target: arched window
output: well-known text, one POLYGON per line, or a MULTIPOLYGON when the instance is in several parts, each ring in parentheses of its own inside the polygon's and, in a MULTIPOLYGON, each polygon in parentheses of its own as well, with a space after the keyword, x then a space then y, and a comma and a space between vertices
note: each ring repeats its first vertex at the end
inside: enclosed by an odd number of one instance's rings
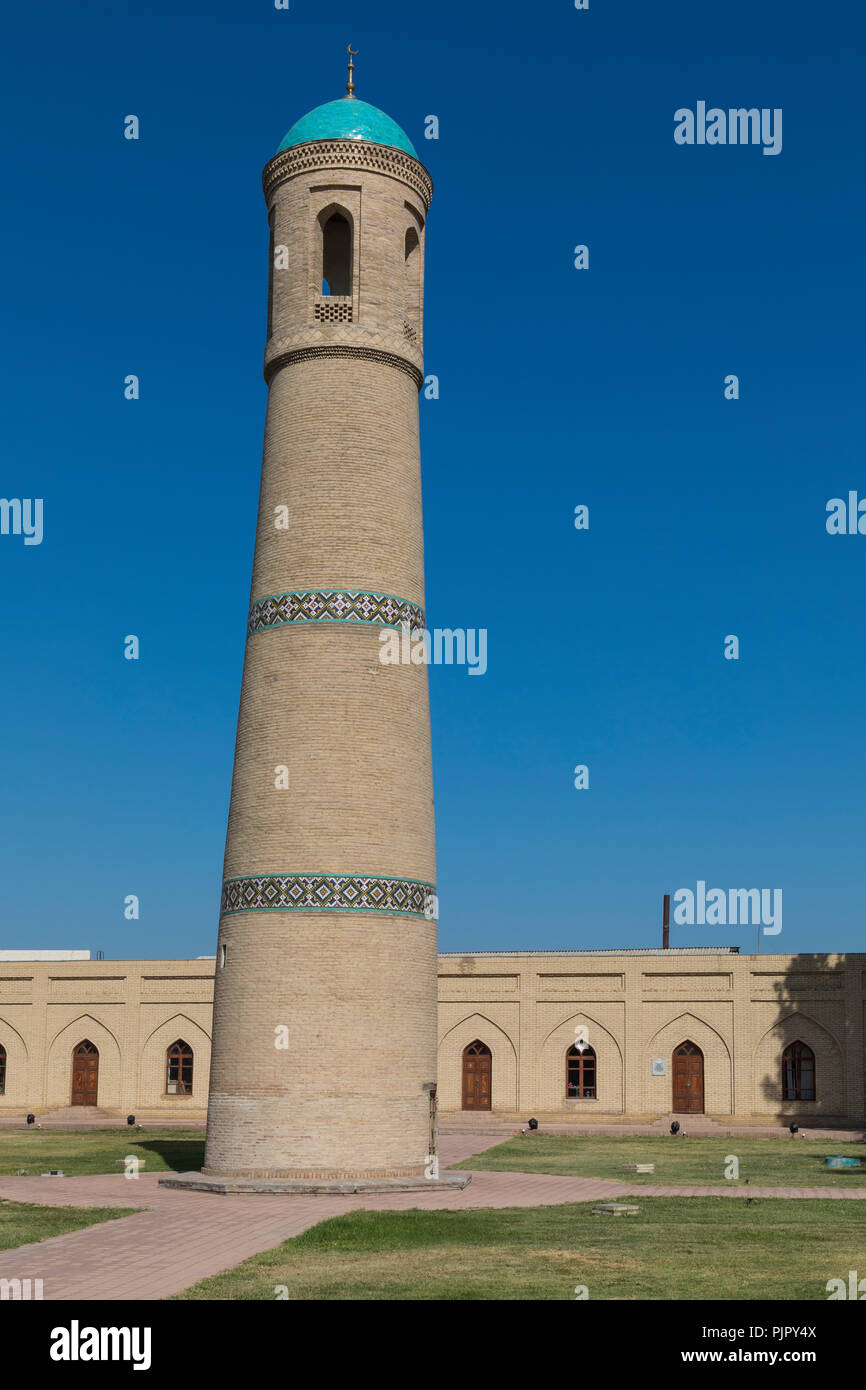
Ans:
POLYGON ((166 1095, 188 1095, 192 1093, 193 1075, 193 1049, 180 1038, 167 1049, 166 1060, 166 1095))
POLYGON ((0 1044, 0 1095, 4 1094, 5 1090, 6 1070, 7 1054, 4 1046, 0 1044))
POLYGON ((815 1100, 815 1060, 812 1048, 798 1040, 790 1044, 784 1051, 782 1062, 782 1087, 784 1100, 815 1100))
POLYGON ((272 337, 273 328, 274 257, 275 253, 275 209, 271 208, 268 215, 269 227, 269 268, 267 310, 267 338, 272 337))
POLYGON ((566 1097, 570 1099, 596 1099, 596 1055, 593 1048, 586 1045, 581 1053, 577 1046, 572 1044, 566 1055, 566 1097))
POLYGON ((409 341, 417 342, 420 332, 421 321, 420 302, 421 278, 421 252, 419 234, 414 226, 406 229, 404 242, 405 310, 404 335, 409 341))
POLYGON ((324 223, 322 229, 322 296, 350 296, 352 292, 352 233, 351 226, 345 215, 340 212, 333 212, 324 223))

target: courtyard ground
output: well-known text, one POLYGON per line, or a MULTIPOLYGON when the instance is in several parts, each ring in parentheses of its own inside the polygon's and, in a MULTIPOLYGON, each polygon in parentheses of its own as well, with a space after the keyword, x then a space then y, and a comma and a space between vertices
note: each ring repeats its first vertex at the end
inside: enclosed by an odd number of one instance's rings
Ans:
POLYGON ((146 1172, 183 1171, 202 1167, 204 1151, 204 1131, 161 1130, 139 1130, 123 1128, 76 1130, 7 1129, 0 1132, 0 1175, 18 1175, 37 1176, 52 1168, 59 1169, 67 1176, 113 1173, 131 1155, 143 1161, 146 1172))
POLYGON ((135 1207, 99 1208, 58 1207, 15 1202, 0 1199, 0 1250, 14 1249, 25 1243, 38 1242, 90 1226, 134 1214, 135 1207))
POLYGON ((639 1197, 635 1216, 594 1215, 591 1203, 479 1211, 360 1211, 318 1224, 299 1236, 179 1295, 186 1300, 350 1300, 367 1301, 576 1300, 827 1300, 826 1282, 866 1263, 866 1204, 822 1200, 761 1202, 639 1197))
MULTIPOLYGON (((154 1172, 129 1181, 120 1173, 46 1179, 24 1176, 0 1177, 0 1198, 60 1207, 138 1207, 139 1213, 0 1253, 0 1277, 42 1278, 45 1300, 125 1300, 170 1298, 220 1274, 230 1278, 219 1297, 244 1298, 238 1266, 337 1216, 362 1219, 354 1232, 323 1228, 325 1241, 335 1241, 332 1267, 308 1265, 308 1273, 330 1298, 352 1297, 338 1272, 341 1242, 369 1238, 368 1213, 411 1217, 409 1223, 384 1232, 377 1260, 390 1293, 379 1293, 373 1280, 359 1297, 439 1297, 428 1291, 443 1249, 431 1259, 428 1232, 445 1231, 464 1274, 452 1265, 445 1298, 550 1297, 573 1297, 573 1286, 593 1283, 578 1261, 594 1250, 599 1278, 591 1297, 678 1297, 648 1289, 675 1288, 672 1262, 688 1265, 702 1291, 693 1297, 736 1298, 744 1296, 751 1255, 770 1283, 753 1297, 826 1298, 825 1281, 866 1265, 866 1187, 740 1187, 724 1182, 711 1187, 652 1184, 639 1188, 629 1173, 618 1179, 477 1169, 466 1190, 381 1195, 219 1195, 162 1189, 154 1172), (594 1217, 586 1203, 621 1199, 635 1193, 642 1210, 636 1217, 594 1217), (722 1259, 713 1257, 714 1235, 731 1242, 722 1259), (512 1293, 523 1282, 551 1293, 512 1293), (787 1265, 775 1262, 774 1247, 788 1252, 787 1265), (663 1208, 648 1198, 673 1198, 663 1208), (736 1248, 744 1257, 736 1267, 731 1261, 736 1248), (508 1230, 522 1231, 512 1244, 508 1230), (452 1217, 467 1218, 464 1229, 452 1217)), ((497 1142, 493 1136, 461 1133, 441 1137, 441 1167, 459 1163, 497 1142)), ((374 1263, 369 1249, 354 1256, 355 1270, 374 1263)), ((312 1235, 307 1258, 322 1259, 320 1239, 312 1235)), ((260 1284, 269 1299, 288 1277, 260 1284)))
POLYGON ((866 1143, 796 1137, 783 1139, 654 1136, 638 1137, 576 1137, 540 1133, 512 1138, 454 1166, 465 1170, 514 1171, 627 1180, 636 1190, 647 1185, 669 1184, 699 1185, 725 1183, 751 1185, 849 1188, 866 1184, 866 1143), (838 1154, 862 1160, 862 1169, 832 1170, 825 1166, 826 1155, 838 1154), (654 1174, 624 1172, 626 1164, 654 1164, 654 1174))

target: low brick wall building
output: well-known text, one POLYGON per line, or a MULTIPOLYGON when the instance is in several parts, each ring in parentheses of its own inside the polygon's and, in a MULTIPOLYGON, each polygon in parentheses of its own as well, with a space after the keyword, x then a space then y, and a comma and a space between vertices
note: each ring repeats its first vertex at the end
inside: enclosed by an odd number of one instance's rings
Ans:
POLYGON ((588 1120, 657 1118, 672 1112, 753 1120, 788 1119, 862 1123, 864 1115, 864 1008, 866 1004, 866 955, 745 955, 719 949, 677 948, 639 950, 446 954, 439 957, 439 1103, 443 1112, 487 1107, 504 1116, 588 1120), (479 1067, 490 1070, 489 1083, 474 1079, 479 1067))
MULTIPOLYGON (((866 955, 743 955, 720 948, 449 954, 439 956, 439 1113, 471 1112, 518 1118, 597 1120, 658 1118, 673 1112, 757 1122, 770 1120, 862 1124, 866 1114, 864 1052, 866 955)), ((207 1105, 214 960, 104 961, 70 958, 73 953, 42 953, 42 960, 4 951, 0 955, 0 1113, 44 1113, 76 1103, 147 1118, 174 1116, 201 1122, 207 1105)), ((350 1043, 341 1036, 323 1047, 323 1089, 327 1089, 328 1067, 346 1067, 350 1043)), ((273 1048, 272 1034, 260 1045, 273 1048)))
POLYGON ((214 960, 125 961, 4 959, 0 953, 0 1050, 0 1113, 25 1110, 42 1113, 76 1104, 94 1104, 109 1112, 178 1116, 188 1111, 198 1124, 206 1109, 209 1070, 214 960), (192 1081, 189 1091, 184 1085, 185 1054, 170 1081, 168 1052, 179 1041, 192 1051, 192 1081))

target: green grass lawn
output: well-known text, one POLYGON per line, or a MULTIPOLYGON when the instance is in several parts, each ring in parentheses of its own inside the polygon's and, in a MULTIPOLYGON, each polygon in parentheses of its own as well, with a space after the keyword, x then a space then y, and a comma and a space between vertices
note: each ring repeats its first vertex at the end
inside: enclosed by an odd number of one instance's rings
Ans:
POLYGON ((136 1208, 97 1208, 49 1207, 0 1199, 0 1250, 11 1249, 20 1245, 33 1243, 85 1227, 133 1214, 136 1208))
POLYGON ((523 1209, 464 1211, 359 1212, 323 1222, 307 1232, 177 1296, 185 1300, 274 1300, 276 1286, 285 1285, 290 1300, 443 1300, 574 1300, 577 1285, 585 1285, 591 1300, 827 1300, 826 1281, 866 1267, 866 1202, 767 1199, 747 1205, 746 1198, 637 1198, 640 1212, 632 1217, 594 1216, 590 1203, 523 1209))
POLYGON ((36 1131, 0 1130, 0 1176, 14 1175, 23 1168, 33 1177, 56 1167, 69 1176, 121 1172, 115 1161, 133 1155, 146 1160, 145 1173, 201 1169, 204 1151, 204 1133, 200 1131, 116 1129, 98 1130, 48 1130, 36 1131))
POLYGON ((574 1137, 537 1134, 533 1136, 518 1136, 454 1166, 459 1169, 537 1173, 623 1180, 637 1188, 645 1184, 737 1185, 737 1180, 725 1178, 726 1160, 731 1154, 739 1159, 739 1183, 769 1186, 821 1186, 846 1188, 866 1185, 866 1144, 860 1142, 814 1141, 799 1138, 783 1139, 651 1136, 647 1137, 574 1137), (824 1168, 824 1156, 839 1153, 864 1158, 864 1168, 847 1173, 824 1168), (625 1173, 620 1167, 630 1162, 655 1163, 654 1174, 625 1173))

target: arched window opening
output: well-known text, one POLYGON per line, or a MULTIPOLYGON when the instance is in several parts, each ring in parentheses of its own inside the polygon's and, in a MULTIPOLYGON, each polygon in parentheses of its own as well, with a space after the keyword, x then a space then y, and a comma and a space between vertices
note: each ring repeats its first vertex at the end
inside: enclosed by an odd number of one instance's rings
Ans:
POLYGON ((352 240, 350 223, 342 213, 334 212, 322 226, 322 296, 350 296, 352 292, 352 240))
POLYGON ((420 259, 420 241, 417 231, 414 227, 409 227, 405 233, 404 250, 404 256, 407 278, 413 282, 416 278, 420 259))
POLYGON ((273 334, 273 314, 275 235, 275 211, 272 207, 269 212, 269 263, 267 309, 267 334, 268 340, 273 334))
POLYGON ((421 322, 421 250, 418 232, 414 226, 405 231, 404 246, 405 310, 404 325, 404 334, 408 341, 417 343, 420 334, 421 322))
POLYGON ((5 1090, 7 1054, 4 1046, 0 1044, 0 1095, 4 1094, 5 1090))
POLYGON ((592 1047, 585 1046, 581 1053, 577 1045, 571 1045, 566 1055, 566 1098, 571 1099, 596 1099, 597 1072, 596 1065, 596 1055, 592 1047))
POLYGON ((809 1046, 798 1040, 790 1044, 784 1051, 782 1062, 782 1084, 784 1100, 803 1100, 814 1101, 816 1097, 815 1086, 815 1059, 813 1051, 809 1046))
POLYGON ((180 1038, 167 1049, 166 1060, 166 1095, 192 1095, 193 1073, 193 1049, 180 1038))

